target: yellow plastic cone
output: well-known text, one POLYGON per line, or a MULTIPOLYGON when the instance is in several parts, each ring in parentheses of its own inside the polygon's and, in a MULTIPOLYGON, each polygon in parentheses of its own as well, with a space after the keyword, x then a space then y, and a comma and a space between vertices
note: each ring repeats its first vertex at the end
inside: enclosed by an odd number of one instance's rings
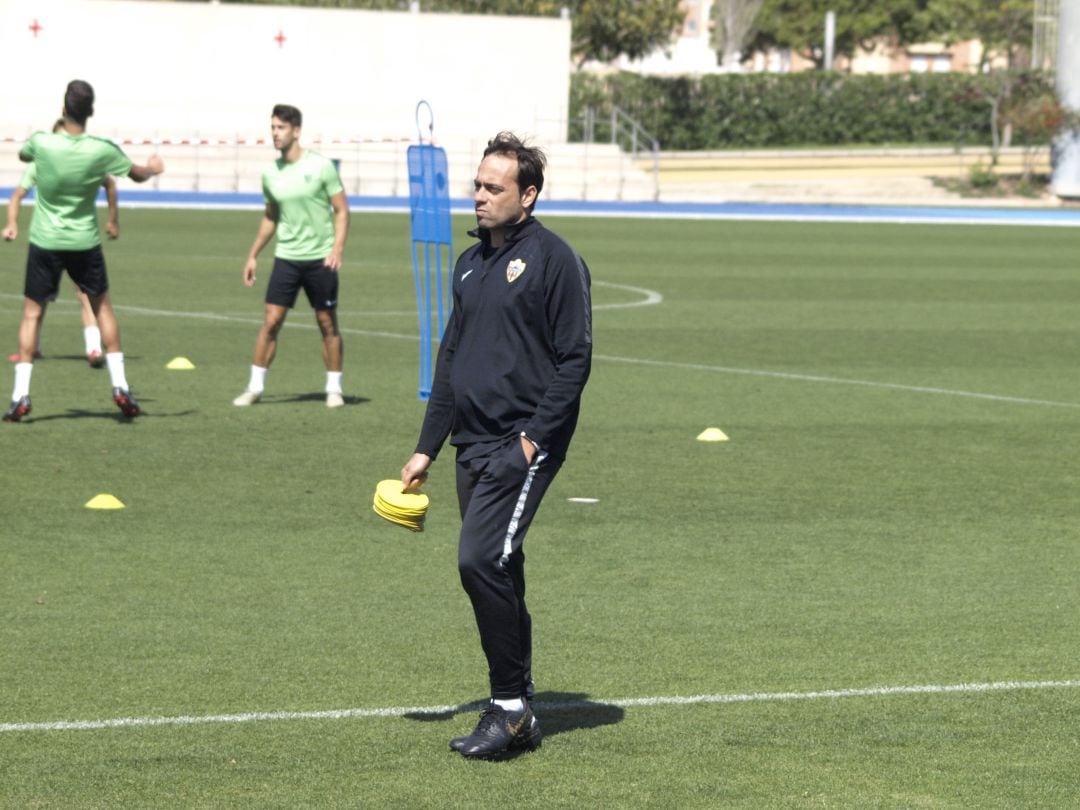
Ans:
POLYGON ((698 441, 709 442, 715 442, 728 441, 729 437, 719 428, 709 427, 696 437, 698 441))
POLYGON ((99 494, 86 503, 85 507, 91 509, 121 509, 125 508, 124 504, 111 494, 99 494))
POLYGON ((166 364, 166 368, 170 370, 192 370, 196 367, 190 360, 184 357, 177 357, 166 364))

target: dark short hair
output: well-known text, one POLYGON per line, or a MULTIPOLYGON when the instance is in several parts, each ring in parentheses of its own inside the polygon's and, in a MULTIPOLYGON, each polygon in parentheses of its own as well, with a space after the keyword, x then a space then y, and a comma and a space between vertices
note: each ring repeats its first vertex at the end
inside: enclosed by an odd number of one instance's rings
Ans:
POLYGON ((295 127, 302 127, 302 115, 300 110, 294 106, 283 104, 274 105, 272 112, 272 117, 277 118, 295 127))
POLYGON ((94 114, 93 106, 95 98, 92 86, 87 82, 80 80, 73 80, 67 86, 64 98, 64 106, 65 116, 79 125, 85 125, 87 119, 94 114))
POLYGON ((515 158, 518 164, 517 179, 519 189, 523 190, 533 185, 539 194, 543 187, 545 170, 547 161, 545 154, 539 147, 527 146, 524 141, 512 132, 502 131, 489 141, 483 154, 484 158, 493 153, 515 158))

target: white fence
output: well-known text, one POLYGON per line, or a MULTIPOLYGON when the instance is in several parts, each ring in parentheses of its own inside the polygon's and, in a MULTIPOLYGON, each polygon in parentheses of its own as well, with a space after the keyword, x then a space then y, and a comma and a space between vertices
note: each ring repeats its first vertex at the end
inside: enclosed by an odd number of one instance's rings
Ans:
MULTIPOLYGON (((260 193, 262 172, 277 154, 269 142, 261 139, 198 139, 167 141, 144 140, 119 142, 124 151, 138 163, 157 152, 164 160, 166 171, 143 187, 172 191, 260 193)), ((542 199, 575 200, 649 200, 655 197, 654 178, 612 144, 556 144, 545 147, 549 162, 542 199)), ((347 195, 405 197, 410 193, 406 160, 408 140, 320 139, 304 140, 303 145, 337 161, 347 195)), ((478 139, 470 144, 447 147, 450 193, 453 198, 471 197, 476 168, 487 139, 478 139)), ((18 183, 23 167, 16 156, 22 139, 0 140, 0 188, 12 188, 18 183)))

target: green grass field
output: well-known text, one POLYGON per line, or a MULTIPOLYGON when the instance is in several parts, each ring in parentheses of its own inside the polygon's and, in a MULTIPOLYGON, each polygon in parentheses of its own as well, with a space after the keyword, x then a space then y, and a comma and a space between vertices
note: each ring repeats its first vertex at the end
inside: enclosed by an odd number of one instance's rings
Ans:
MULTIPOLYGON (((105 246, 133 389, 148 413, 130 424, 118 418, 105 372, 87 368, 70 282, 49 312, 27 422, 0 426, 0 808, 645 808, 1065 808, 1080 802, 1080 665, 1078 659, 1080 540, 1080 277, 1080 231, 1048 228, 544 219, 584 254, 594 274, 595 362, 575 443, 526 543, 543 749, 506 763, 469 762, 448 751, 447 739, 472 728, 487 674, 456 568, 456 511, 450 453, 433 467, 427 531, 416 535, 380 521, 370 510, 376 481, 396 475, 413 448, 424 408, 416 397, 418 341, 406 216, 354 215, 342 293, 348 407, 326 410, 318 336, 305 301, 284 331, 263 404, 240 410, 229 403, 244 388, 270 259, 254 291, 239 279, 258 213, 124 211, 122 240, 105 246), (125 510, 87 510, 83 504, 101 492, 120 498, 125 510), (720 427, 730 442, 697 442, 705 427, 720 427), (166 370, 175 356, 190 358, 195 371, 166 370)), ((0 246, 0 311, 10 352, 19 316, 25 241, 0 246)))

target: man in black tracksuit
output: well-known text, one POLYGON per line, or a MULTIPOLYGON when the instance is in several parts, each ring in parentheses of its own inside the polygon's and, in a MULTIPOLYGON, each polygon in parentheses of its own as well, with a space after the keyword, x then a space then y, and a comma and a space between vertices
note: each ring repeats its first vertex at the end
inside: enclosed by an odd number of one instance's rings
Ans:
POLYGON ((582 391, 590 372, 592 344, 589 270, 572 248, 531 216, 543 182, 544 154, 509 133, 501 133, 488 143, 474 183, 478 243, 459 256, 453 275, 453 310, 439 349, 432 390, 416 451, 401 471, 404 488, 417 487, 448 436, 456 449, 457 486, 462 523, 459 544, 459 570, 462 583, 471 600, 489 670, 492 700, 472 734, 451 740, 451 747, 468 757, 495 758, 540 746, 541 732, 531 707, 531 620, 525 604, 523 540, 544 494, 562 464, 577 422, 582 391))

